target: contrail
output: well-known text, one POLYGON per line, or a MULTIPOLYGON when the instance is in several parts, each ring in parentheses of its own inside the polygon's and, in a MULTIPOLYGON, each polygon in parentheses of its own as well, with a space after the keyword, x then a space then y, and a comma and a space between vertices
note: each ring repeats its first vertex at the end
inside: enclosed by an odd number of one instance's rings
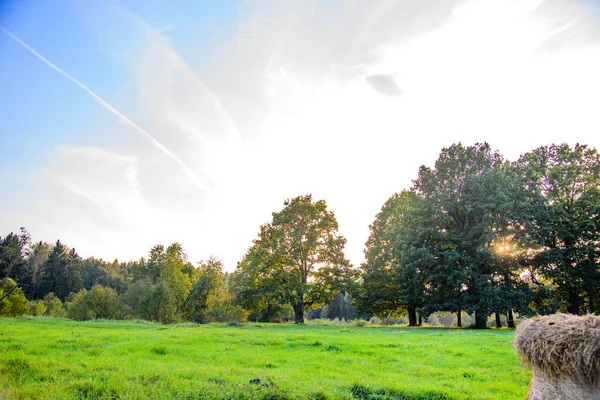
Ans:
POLYGON ((106 109, 118 117, 123 122, 132 128, 147 140, 164 154, 176 162, 191 179, 202 189, 210 192, 210 188, 186 165, 184 161, 163 145, 149 133, 128 118, 78 80, 51 62, 19 38, 4 27, 0 27, 2 31, 14 40, 47 65, 65 77, 89 94, 95 100, 106 109))

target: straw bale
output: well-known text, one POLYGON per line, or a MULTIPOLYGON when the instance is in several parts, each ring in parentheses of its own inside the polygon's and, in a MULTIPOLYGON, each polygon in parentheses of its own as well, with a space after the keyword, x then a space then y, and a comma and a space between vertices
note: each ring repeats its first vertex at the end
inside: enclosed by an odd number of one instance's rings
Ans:
POLYGON ((515 344, 524 362, 532 366, 533 375, 528 399, 534 400, 563 399, 600 399, 600 317, 592 315, 580 316, 565 314, 553 314, 555 315, 533 317, 520 323, 515 336, 515 344))

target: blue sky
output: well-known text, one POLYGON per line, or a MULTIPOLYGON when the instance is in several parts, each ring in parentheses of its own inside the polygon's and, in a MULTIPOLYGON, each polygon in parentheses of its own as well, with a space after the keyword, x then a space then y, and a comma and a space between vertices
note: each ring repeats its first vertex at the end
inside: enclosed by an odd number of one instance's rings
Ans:
POLYGON ((233 269, 271 213, 281 208, 284 199, 306 193, 325 199, 340 221, 340 233, 348 238, 347 255, 355 265, 360 263, 369 225, 388 196, 410 186, 421 164, 432 165, 442 147, 460 141, 467 144, 486 140, 511 160, 530 149, 553 142, 581 142, 600 147, 597 95, 600 91, 600 7, 593 0, 421 1, 382 0, 196 1, 104 1, 100 2, 24 0, 0 2, 0 25, 50 62, 50 66, 5 32, 0 30, 0 182, 1 188, 0 235, 27 226, 35 240, 63 241, 83 255, 125 259, 139 258, 154 244, 181 241, 194 262, 213 254, 224 259, 227 268, 233 269), (61 68, 68 78, 52 68, 61 68))
MULTIPOLYGON (((131 36, 132 27, 123 22, 117 13, 132 13, 156 28, 170 27, 168 34, 170 41, 179 49, 182 57, 188 57, 200 68, 206 67, 202 62, 210 62, 210 56, 201 59, 197 54, 211 54, 217 44, 215 38, 218 32, 220 41, 234 34, 237 9, 236 1, 132 1, 112 4, 104 9, 87 2, 28 0, 3 2, 0 24, 79 80, 86 83, 101 97, 114 98, 130 85, 129 72, 120 58, 120 52, 127 51, 127 47, 119 45, 118 41, 131 36), (110 7, 115 10, 111 16, 110 7), (103 25, 101 31, 96 27, 103 25)), ((0 85, 3 89, 0 98, 0 139, 3 144, 0 148, 0 168, 17 172, 24 160, 41 161, 48 149, 55 145, 77 143, 85 145, 101 142, 102 138, 89 134, 86 125, 90 120, 99 120, 105 111, 94 106, 94 101, 85 93, 39 61, 5 34, 0 39, 0 85)))

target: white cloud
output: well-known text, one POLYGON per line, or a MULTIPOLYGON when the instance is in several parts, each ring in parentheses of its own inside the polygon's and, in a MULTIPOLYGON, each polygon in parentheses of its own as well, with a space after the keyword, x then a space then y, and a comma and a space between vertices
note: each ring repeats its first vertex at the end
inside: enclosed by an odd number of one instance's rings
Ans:
POLYGON ((355 264, 360 263, 369 226, 384 201, 393 193, 409 187, 421 164, 433 164, 441 148, 456 142, 488 141, 510 158, 549 142, 582 142, 600 146, 594 98, 600 91, 600 50, 597 32, 590 23, 594 17, 583 7, 568 1, 501 1, 437 2, 390 1, 300 2, 259 2, 246 5, 239 22, 239 39, 212 74, 196 71, 184 62, 167 36, 177 30, 153 30, 134 17, 136 27, 128 60, 138 91, 128 104, 143 126, 152 127, 153 135, 212 187, 209 193, 195 189, 170 161, 138 141, 111 142, 111 150, 75 147, 58 149, 57 162, 47 168, 54 184, 45 193, 56 201, 43 207, 46 226, 53 226, 61 239, 91 256, 138 258, 154 244, 181 241, 194 261, 216 253, 233 269, 271 212, 281 209, 284 199, 306 193, 325 199, 340 221, 340 232, 348 238, 347 254, 355 264), (400 95, 381 95, 387 90, 400 95))

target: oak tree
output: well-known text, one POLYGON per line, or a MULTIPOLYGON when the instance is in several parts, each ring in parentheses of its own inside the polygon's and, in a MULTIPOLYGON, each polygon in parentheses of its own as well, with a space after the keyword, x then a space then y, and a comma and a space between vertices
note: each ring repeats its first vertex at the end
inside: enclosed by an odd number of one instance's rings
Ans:
POLYGON ((272 221, 261 226, 259 235, 238 266, 238 272, 247 278, 242 280, 247 286, 240 291, 247 299, 263 305, 289 303, 293 306, 296 323, 303 323, 305 307, 324 304, 338 292, 348 292, 355 281, 356 272, 345 257, 343 251, 346 239, 338 234, 338 223, 333 212, 329 211, 325 200, 313 201, 311 194, 286 200, 282 210, 272 214, 272 221))

